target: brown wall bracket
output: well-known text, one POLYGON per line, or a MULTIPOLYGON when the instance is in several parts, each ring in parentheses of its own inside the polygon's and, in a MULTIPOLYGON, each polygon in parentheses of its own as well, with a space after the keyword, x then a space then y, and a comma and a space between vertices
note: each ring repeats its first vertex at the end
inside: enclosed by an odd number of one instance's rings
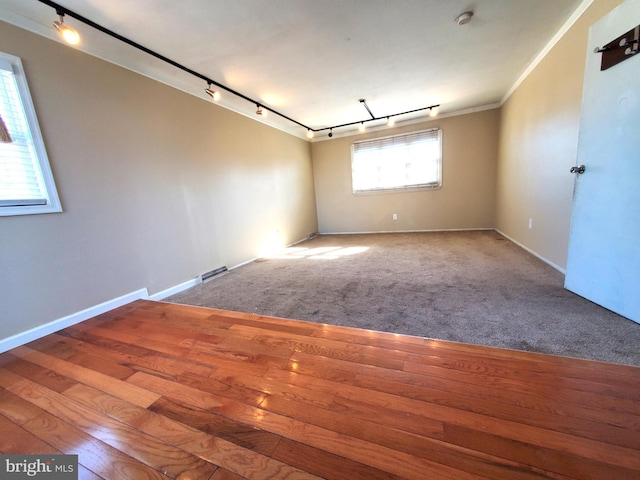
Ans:
POLYGON ((602 53, 601 64, 601 71, 608 69, 629 58, 637 54, 640 50, 640 24, 634 28, 610 42, 603 47, 595 49, 595 53, 602 53))

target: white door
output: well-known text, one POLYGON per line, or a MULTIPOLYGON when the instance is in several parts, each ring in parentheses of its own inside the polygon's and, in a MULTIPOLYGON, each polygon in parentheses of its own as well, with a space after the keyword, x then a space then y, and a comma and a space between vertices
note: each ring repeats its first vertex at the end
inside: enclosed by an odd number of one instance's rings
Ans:
POLYGON ((565 283, 567 289, 621 315, 640 323, 640 53, 604 71, 600 71, 601 53, 594 53, 595 48, 602 47, 640 24, 640 0, 627 0, 591 27, 588 45, 577 163, 586 167, 583 174, 576 173, 574 197, 565 283))

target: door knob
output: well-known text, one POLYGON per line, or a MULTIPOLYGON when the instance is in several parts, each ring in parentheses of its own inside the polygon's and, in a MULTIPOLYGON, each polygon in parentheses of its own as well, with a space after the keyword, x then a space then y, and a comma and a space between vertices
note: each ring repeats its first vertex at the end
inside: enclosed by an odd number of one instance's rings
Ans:
POLYGON ((585 171, 585 165, 578 165, 580 166, 575 166, 571 167, 570 172, 570 173, 574 173, 583 174, 585 171))

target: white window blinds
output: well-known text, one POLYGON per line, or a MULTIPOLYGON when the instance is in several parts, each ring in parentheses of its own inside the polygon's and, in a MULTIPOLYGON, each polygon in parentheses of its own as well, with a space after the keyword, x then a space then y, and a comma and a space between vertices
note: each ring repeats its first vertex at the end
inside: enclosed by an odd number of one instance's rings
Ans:
POLYGON ((354 193, 390 190, 425 188, 436 188, 441 186, 441 130, 437 129, 428 130, 356 142, 352 146, 352 180, 354 193))
POLYGON ((10 142, 0 142, 0 215, 14 215, 32 213, 43 213, 60 210, 57 196, 31 101, 19 60, 2 54, 0 58, 0 116, 10 136, 10 142))

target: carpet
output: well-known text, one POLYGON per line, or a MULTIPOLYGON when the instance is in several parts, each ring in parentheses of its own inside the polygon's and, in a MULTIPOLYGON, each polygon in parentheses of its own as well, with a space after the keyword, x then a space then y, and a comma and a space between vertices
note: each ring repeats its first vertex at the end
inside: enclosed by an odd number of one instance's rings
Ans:
POLYGON ((322 235, 294 246, 267 258, 262 258, 166 299, 170 302, 202 306, 424 337, 640 366, 640 325, 601 307, 564 289, 562 274, 494 231, 466 231, 460 232, 399 233, 351 235, 322 235))

